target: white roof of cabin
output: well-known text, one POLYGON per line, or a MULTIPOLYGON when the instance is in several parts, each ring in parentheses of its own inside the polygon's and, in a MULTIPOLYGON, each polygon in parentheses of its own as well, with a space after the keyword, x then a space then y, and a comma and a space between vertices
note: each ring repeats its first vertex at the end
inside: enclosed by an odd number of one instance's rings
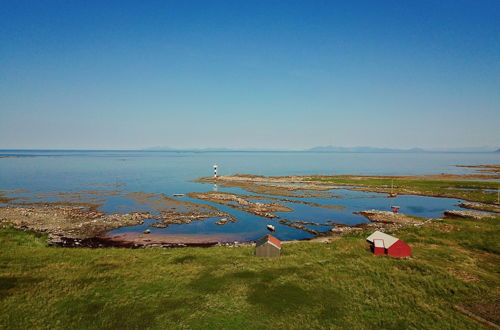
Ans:
POLYGON ((383 240, 385 248, 388 248, 398 241, 399 239, 390 235, 384 233, 379 231, 375 231, 375 232, 368 237, 367 236, 367 241, 373 243, 374 240, 383 240))
POLYGON ((379 247, 382 248, 386 247, 384 245, 384 240, 380 239, 374 239, 373 242, 375 247, 379 247))

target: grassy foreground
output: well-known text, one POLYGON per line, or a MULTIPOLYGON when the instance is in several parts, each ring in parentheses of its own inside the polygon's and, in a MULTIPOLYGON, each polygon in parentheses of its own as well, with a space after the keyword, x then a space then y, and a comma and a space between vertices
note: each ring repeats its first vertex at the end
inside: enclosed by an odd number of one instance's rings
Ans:
POLYGON ((457 309, 464 308, 474 314, 498 323, 499 276, 500 231, 498 225, 500 218, 485 220, 442 220, 419 227, 401 229, 397 235, 412 245, 414 257, 408 260, 372 256, 364 240, 365 234, 345 236, 329 244, 304 242, 283 245, 282 257, 278 259, 259 259, 252 256, 253 247, 224 247, 168 249, 154 248, 133 250, 123 249, 75 249, 47 247, 43 236, 8 228, 0 229, 0 328, 270 328, 411 328, 471 329, 485 327, 457 309))

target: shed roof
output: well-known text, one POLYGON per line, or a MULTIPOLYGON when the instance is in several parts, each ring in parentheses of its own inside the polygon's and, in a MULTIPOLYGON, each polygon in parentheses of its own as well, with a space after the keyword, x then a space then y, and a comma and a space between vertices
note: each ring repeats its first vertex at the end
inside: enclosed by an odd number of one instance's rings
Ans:
POLYGON ((384 233, 379 231, 376 231, 367 237, 367 241, 371 242, 372 243, 377 239, 383 240, 385 248, 388 248, 398 241, 399 239, 393 236, 384 233))
POLYGON ((258 240, 256 243, 256 247, 260 246, 266 243, 269 243, 280 249, 281 247, 281 241, 276 238, 270 235, 266 235, 258 240))
POLYGON ((382 248, 386 247, 384 245, 384 240, 380 239, 374 239, 373 242, 375 247, 379 247, 382 248))

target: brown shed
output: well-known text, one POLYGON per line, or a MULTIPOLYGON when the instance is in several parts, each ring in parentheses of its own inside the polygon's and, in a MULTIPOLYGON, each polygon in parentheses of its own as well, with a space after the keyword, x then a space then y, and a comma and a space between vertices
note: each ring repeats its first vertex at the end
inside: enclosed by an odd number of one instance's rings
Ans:
POLYGON ((255 256, 260 257, 279 257, 281 249, 281 241, 271 235, 267 235, 257 240, 256 245, 255 256))

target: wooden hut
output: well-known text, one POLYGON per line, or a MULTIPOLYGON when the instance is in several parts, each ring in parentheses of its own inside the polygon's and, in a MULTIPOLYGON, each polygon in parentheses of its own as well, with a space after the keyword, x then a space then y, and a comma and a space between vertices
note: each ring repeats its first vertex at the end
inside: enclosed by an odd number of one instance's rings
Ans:
POLYGON ((411 249, 409 245, 397 238, 393 236, 383 233, 379 231, 376 231, 368 237, 367 240, 371 245, 372 252, 376 255, 386 254, 390 256, 397 257, 411 257, 411 249), (381 252, 383 248, 384 253, 381 252))
POLYGON ((256 245, 255 256, 260 257, 279 257, 281 249, 281 241, 271 235, 267 235, 257 240, 256 245))

